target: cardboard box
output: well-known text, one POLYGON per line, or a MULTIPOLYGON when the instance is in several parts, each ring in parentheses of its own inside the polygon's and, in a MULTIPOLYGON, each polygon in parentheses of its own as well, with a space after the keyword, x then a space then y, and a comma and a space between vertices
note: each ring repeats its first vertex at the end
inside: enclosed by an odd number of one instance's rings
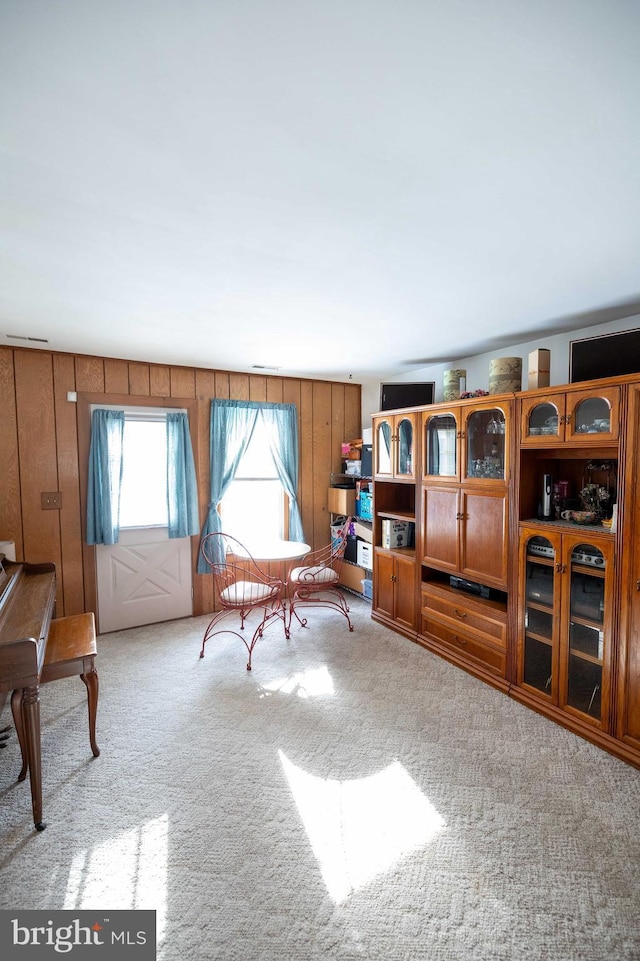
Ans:
POLYGON ((411 522, 405 521, 401 521, 386 519, 382 521, 382 547, 386 549, 391 549, 409 546, 411 522))
POLYGON ((529 353, 528 358, 528 389, 534 389, 540 387, 546 387, 550 385, 550 349, 538 349, 529 353))
POLYGON ((345 564, 342 565, 340 575, 340 584, 358 593, 362 593, 362 579, 365 578, 367 572, 362 568, 354 564, 345 564))
POLYGON ((354 520, 354 531, 358 538, 370 544, 373 542, 372 527, 358 520, 354 520))
POLYGON ((330 513, 347 516, 351 516, 355 515, 355 488, 348 489, 344 488, 334 488, 332 487, 328 489, 328 509, 330 513))
POLYGON ((358 539, 357 546, 357 563, 359 565, 367 570, 372 570, 373 566, 373 552, 372 545, 358 539))

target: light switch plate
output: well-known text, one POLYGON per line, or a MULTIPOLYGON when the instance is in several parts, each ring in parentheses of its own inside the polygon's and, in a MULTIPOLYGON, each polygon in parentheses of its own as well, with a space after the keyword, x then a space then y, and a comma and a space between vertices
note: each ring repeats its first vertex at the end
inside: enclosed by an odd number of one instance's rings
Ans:
POLYGON ((47 492, 41 494, 41 505, 43 510, 54 509, 62 509, 62 496, 61 492, 47 492))

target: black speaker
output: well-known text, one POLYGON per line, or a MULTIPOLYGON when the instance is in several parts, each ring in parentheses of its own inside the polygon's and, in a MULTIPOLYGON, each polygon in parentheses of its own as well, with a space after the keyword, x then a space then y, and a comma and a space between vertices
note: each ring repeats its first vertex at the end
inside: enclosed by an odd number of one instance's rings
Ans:
POLYGON ((553 484, 553 479, 551 474, 543 474, 542 505, 542 511, 541 516, 543 520, 552 520, 553 518, 552 496, 553 484))
POLYGON ((361 451, 361 477, 372 477, 372 445, 363 445, 361 451))

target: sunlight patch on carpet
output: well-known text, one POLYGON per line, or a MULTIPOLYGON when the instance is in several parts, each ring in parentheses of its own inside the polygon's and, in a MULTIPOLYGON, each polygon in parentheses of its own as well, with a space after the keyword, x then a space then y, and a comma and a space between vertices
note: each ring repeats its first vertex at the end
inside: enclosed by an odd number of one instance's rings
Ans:
POLYGON ((86 849, 78 850, 70 864, 63 909, 155 909, 158 943, 162 942, 167 912, 168 862, 168 816, 164 815, 86 849))
POLYGON ((287 694, 295 693, 298 697, 303 698, 322 696, 329 696, 334 694, 334 684, 326 664, 319 668, 302 672, 298 672, 291 676, 263 684, 262 688, 263 696, 276 693, 287 694))
POLYGON ((401 858, 425 845, 445 826, 445 822, 402 765, 397 760, 376 774, 363 778, 343 781, 318 777, 294 765, 281 750, 279 755, 313 851, 319 863, 323 879, 331 898, 338 903, 399 862, 401 858))

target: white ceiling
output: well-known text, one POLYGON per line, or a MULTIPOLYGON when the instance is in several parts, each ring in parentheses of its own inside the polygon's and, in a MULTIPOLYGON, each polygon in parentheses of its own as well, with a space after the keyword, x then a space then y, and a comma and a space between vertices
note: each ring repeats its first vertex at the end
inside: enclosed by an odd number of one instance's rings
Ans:
POLYGON ((0 343, 39 346, 7 335, 44 338, 50 349, 242 371, 266 364, 287 375, 366 381, 485 351, 496 346, 640 312, 640 2, 624 0, 0 0, 0 343))

